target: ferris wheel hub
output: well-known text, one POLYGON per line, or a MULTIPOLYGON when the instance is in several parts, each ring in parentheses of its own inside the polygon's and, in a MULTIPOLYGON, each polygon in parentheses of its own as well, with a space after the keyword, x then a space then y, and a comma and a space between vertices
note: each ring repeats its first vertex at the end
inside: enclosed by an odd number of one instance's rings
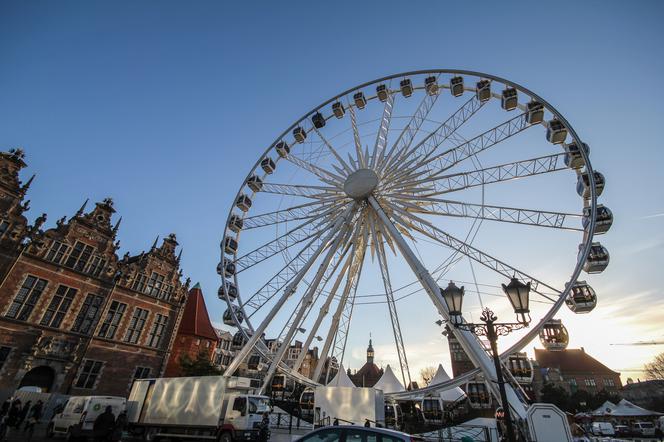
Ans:
POLYGON ((374 190, 377 186, 379 182, 377 174, 372 169, 362 168, 364 169, 359 169, 350 174, 346 179, 344 183, 344 191, 346 195, 356 200, 362 200, 367 198, 374 190))

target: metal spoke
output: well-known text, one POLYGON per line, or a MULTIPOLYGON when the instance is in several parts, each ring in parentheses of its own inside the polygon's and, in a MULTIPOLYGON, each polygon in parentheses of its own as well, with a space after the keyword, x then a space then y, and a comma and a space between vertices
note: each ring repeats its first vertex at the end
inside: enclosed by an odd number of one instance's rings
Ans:
MULTIPOLYGON (((315 126, 313 129, 321 140, 341 165, 345 171, 346 174, 350 174, 353 170, 351 168, 343 159, 332 145, 315 126)), ((341 173, 339 168, 333 165, 337 171, 341 173)), ((343 183, 343 178, 342 181, 343 183)))
POLYGON ((370 163, 370 168, 375 170, 378 161, 384 154, 385 149, 387 142, 387 138, 392 116, 394 96, 391 92, 388 92, 387 98, 385 101, 383 112, 379 129, 377 135, 372 157, 370 163))
POLYGON ((318 166, 312 164, 298 157, 292 153, 286 155, 285 159, 294 164, 308 171, 318 177, 322 181, 335 187, 340 189, 344 180, 342 177, 318 166))
MULTIPOLYGON (((357 124, 354 108, 351 104, 347 107, 349 111, 353 134, 356 151, 357 158, 356 159, 359 168, 367 168, 366 158, 362 152, 361 141, 357 124)), ((352 162, 352 157, 348 156, 351 158, 352 162)))
POLYGON ((305 222, 263 245, 249 252, 233 261, 236 267, 236 273, 238 274, 251 267, 276 255, 293 246, 323 233, 330 224, 334 223, 334 218, 331 220, 327 217, 318 223, 305 222))
POLYGON ((524 282, 531 282, 531 290, 552 301, 556 301, 540 291, 539 287, 542 286, 560 295, 561 291, 500 260, 460 240, 436 227, 427 221, 420 218, 410 213, 401 210, 392 206, 395 211, 391 214, 395 221, 409 228, 413 229, 442 244, 467 256, 477 262, 509 279, 515 277, 524 282), (402 218, 400 215, 404 215, 407 219, 402 218))
POLYGON ((339 193, 339 189, 335 187, 299 185, 296 185, 273 183, 263 183, 262 185, 261 192, 268 193, 272 193, 282 195, 289 195, 322 200, 333 196, 337 197, 345 195, 339 193))
POLYGON ((227 373, 233 373, 237 370, 239 366, 253 350, 256 345, 269 325, 290 296, 296 291, 297 286, 326 246, 334 237, 342 226, 350 221, 353 212, 356 206, 353 204, 347 208, 345 212, 341 216, 337 218, 334 224, 319 246, 306 263, 292 280, 288 284, 285 288, 282 295, 265 317, 259 326, 253 332, 248 341, 237 354, 227 369, 227 373))
POLYGON ((342 335, 347 332, 347 326, 345 331, 341 331, 343 327, 349 324, 352 312, 357 282, 362 269, 366 248, 366 226, 361 226, 362 231, 357 241, 354 245, 352 257, 353 261, 347 274, 344 288, 331 322, 318 362, 314 371, 313 380, 317 382, 319 380, 330 350, 332 349, 332 353, 326 377, 329 375, 329 368, 332 360, 338 352, 338 335, 340 331, 342 335))
POLYGON ((384 247, 380 236, 386 236, 390 234, 380 235, 379 227, 374 224, 373 215, 370 218, 370 224, 373 240, 377 245, 377 251, 378 261, 384 286, 391 323, 395 340, 402 378, 404 386, 410 385, 411 379, 400 325, 395 303, 384 247))
MULTIPOLYGON (((509 163, 473 171, 440 176, 434 176, 420 180, 417 184, 433 184, 436 190, 421 197, 429 197, 473 187, 507 181, 513 179, 549 173, 567 169, 564 160, 565 154, 555 154, 553 155, 509 163)), ((408 198, 419 199, 415 196, 392 193, 388 196, 400 198, 408 198)))
POLYGON ((252 216, 244 218, 243 223, 243 230, 248 230, 283 223, 314 218, 320 215, 319 211, 328 207, 329 203, 324 203, 319 201, 315 201, 288 208, 252 216))
MULTIPOLYGON (((441 294, 440 289, 427 270, 417 258, 376 199, 371 195, 368 200, 371 207, 376 213, 385 227, 392 236, 406 261, 424 288, 443 319, 450 321, 449 310, 441 294)), ((480 368, 484 375, 488 385, 495 397, 499 397, 498 387, 495 382, 497 378, 495 368, 490 358, 477 338, 469 331, 453 328, 452 331, 463 349, 476 367, 480 368)), ((523 418, 525 417, 525 409, 511 386, 505 385, 510 405, 514 406, 518 415, 523 418)))
POLYGON ((410 212, 441 216, 464 217, 494 221, 577 231, 585 230, 580 226, 582 215, 570 213, 556 212, 500 206, 467 203, 458 201, 430 198, 426 198, 416 203, 395 199, 393 203, 410 212))
POLYGON ((464 160, 481 152, 521 132, 531 126, 527 122, 525 113, 517 116, 459 145, 440 154, 422 161, 417 168, 425 167, 433 173, 438 174, 448 169, 464 160))
POLYGON ((428 157, 448 138, 460 127, 472 117, 484 104, 474 96, 473 96, 445 121, 439 125, 439 127, 411 149, 405 149, 400 155, 396 155, 394 160, 387 169, 386 175, 391 175, 401 169, 400 163, 407 158, 414 157, 424 159, 428 157))
POLYGON ((302 299, 301 305, 296 314, 291 327, 281 343, 265 376, 261 391, 265 391, 271 380, 276 370, 278 364, 282 359, 286 350, 288 349, 295 333, 306 312, 308 307, 312 304, 314 296, 318 287, 326 275, 326 271, 329 271, 331 262, 338 250, 343 240, 346 236, 350 229, 349 223, 344 223, 341 231, 338 232, 325 257, 319 266, 317 272, 302 299))
POLYGON ((397 158, 410 147, 421 126, 426 119, 438 98, 439 94, 430 95, 426 93, 412 117, 400 133, 396 141, 378 165, 377 172, 380 175, 386 168, 390 167, 397 158))

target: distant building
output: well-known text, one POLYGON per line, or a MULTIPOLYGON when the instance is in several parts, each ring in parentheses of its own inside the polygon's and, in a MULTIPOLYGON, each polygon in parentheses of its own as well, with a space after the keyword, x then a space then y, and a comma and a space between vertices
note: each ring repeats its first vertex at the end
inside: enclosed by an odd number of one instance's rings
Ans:
POLYGON ((165 373, 166 377, 182 376, 181 361, 184 356, 194 361, 202 352, 210 362, 214 363, 217 348, 219 341, 219 336, 210 321, 203 294, 198 282, 189 292, 180 323, 165 373))
POLYGON ((351 374, 349 368, 348 374, 355 385, 359 387, 373 387, 382 376, 384 371, 374 363, 374 350, 372 345, 372 341, 370 338, 367 350, 367 356, 366 363, 358 370, 355 373, 351 374))
POLYGON ((189 282, 181 283, 180 257, 175 253, 178 245, 174 234, 167 236, 159 246, 157 239, 147 252, 119 257, 117 235, 121 220, 111 223, 115 210, 110 197, 97 203, 88 211, 85 203, 73 216, 60 218, 51 229, 41 230, 47 215, 41 215, 31 227, 24 215, 30 204, 24 200, 31 182, 21 183, 19 173, 25 166, 23 151, 14 150, 7 153, 0 152, 0 388, 10 390, 23 386, 38 386, 44 391, 83 395, 126 395, 134 378, 162 375, 165 368, 174 333, 187 293, 189 282))
POLYGON ((542 384, 548 382, 563 387, 571 394, 579 390, 584 390, 591 394, 595 394, 602 390, 617 394, 622 387, 620 375, 589 355, 582 349, 567 349, 558 351, 534 349, 535 357, 535 392, 538 398, 542 384))
POLYGON ((230 364, 234 358, 235 353, 232 349, 232 344, 233 336, 230 332, 219 329, 215 329, 218 337, 218 341, 214 355, 214 364, 224 371, 230 364))
POLYGON ((629 379, 627 383, 620 392, 620 396, 639 406, 653 411, 664 412, 664 380, 652 380, 632 382, 629 379))

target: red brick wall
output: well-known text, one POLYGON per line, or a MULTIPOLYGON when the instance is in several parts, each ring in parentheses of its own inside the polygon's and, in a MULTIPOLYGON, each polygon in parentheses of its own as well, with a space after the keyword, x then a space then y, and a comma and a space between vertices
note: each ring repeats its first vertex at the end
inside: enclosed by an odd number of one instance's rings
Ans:
POLYGON ((180 360, 182 356, 187 355, 190 359, 195 359, 200 352, 207 352, 212 363, 217 345, 217 341, 194 335, 178 334, 174 343, 164 376, 167 377, 177 377, 183 375, 180 365, 180 360))

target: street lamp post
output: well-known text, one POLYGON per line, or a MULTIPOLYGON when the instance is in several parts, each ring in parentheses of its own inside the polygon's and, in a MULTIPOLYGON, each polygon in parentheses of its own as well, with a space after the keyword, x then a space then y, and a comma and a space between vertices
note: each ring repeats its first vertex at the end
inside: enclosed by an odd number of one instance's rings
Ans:
POLYGON ((524 284, 517 279, 513 277, 509 284, 502 287, 514 309, 519 322, 509 323, 497 323, 497 317, 491 309, 484 307, 480 319, 483 323, 468 323, 463 321, 461 310, 464 293, 464 287, 458 287, 451 281, 446 289, 441 289, 441 293, 448 306, 452 325, 456 328, 466 330, 478 336, 486 336, 490 343, 501 399, 508 440, 512 442, 516 442, 509 404, 506 393, 504 380, 497 345, 497 338, 508 334, 514 330, 520 329, 528 326, 530 322, 529 309, 529 299, 530 283, 524 284))

